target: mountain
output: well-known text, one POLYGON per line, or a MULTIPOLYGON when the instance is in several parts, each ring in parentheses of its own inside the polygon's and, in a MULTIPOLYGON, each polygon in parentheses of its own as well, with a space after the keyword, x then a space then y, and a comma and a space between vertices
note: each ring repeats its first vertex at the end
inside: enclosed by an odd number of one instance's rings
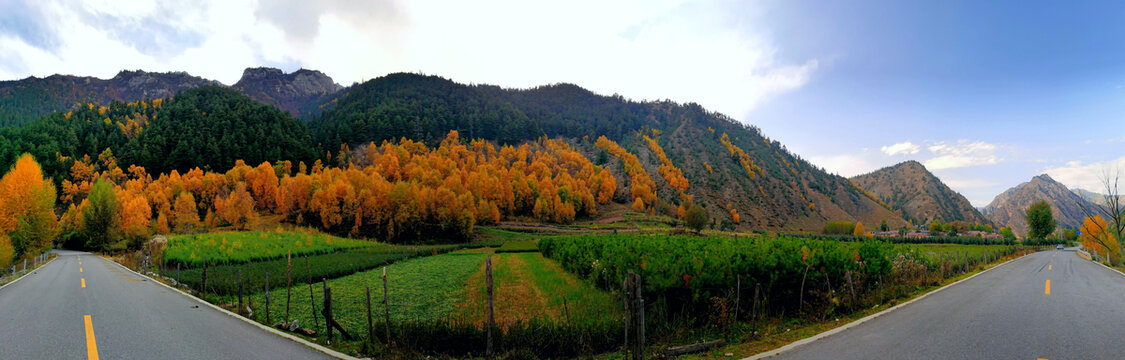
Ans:
POLYGON ((256 68, 247 68, 239 81, 231 87, 259 102, 275 106, 299 118, 308 118, 319 112, 319 106, 331 100, 337 92, 344 88, 322 72, 314 70, 301 69, 287 75, 280 69, 260 67, 256 68))
POLYGON ((1025 218, 1026 211, 1035 201, 1046 200, 1050 206, 1058 227, 1073 228, 1079 228, 1085 216, 1081 209, 1082 206, 1091 206, 1088 202, 1062 184, 1054 180, 1049 176, 1045 174, 1034 177, 1029 181, 1012 188, 997 196, 989 205, 984 208, 983 214, 995 224, 1011 226, 1015 234, 1022 237, 1027 234, 1028 228, 1025 218))
MULTIPOLYGON (((1094 204, 1104 206, 1108 206, 1107 198, 1105 194, 1090 191, 1079 188, 1075 188, 1071 190, 1079 196, 1084 199, 1094 204)), ((1119 202, 1125 202, 1125 195, 1120 195, 1119 198, 1119 202)))
MULTIPOLYGON (((651 137, 660 147, 671 164, 682 171, 689 183, 687 192, 718 222, 731 219, 727 204, 741 216, 741 228, 793 232, 819 232, 828 220, 845 220, 876 224, 885 219, 893 227, 905 226, 906 221, 843 177, 832 175, 786 150, 782 144, 764 137, 756 127, 745 125, 695 104, 679 104, 668 101, 636 102, 617 96, 601 96, 573 84, 559 84, 526 89, 507 89, 489 85, 463 85, 441 77, 412 74, 390 74, 343 90, 337 102, 309 123, 319 143, 325 146, 322 152, 339 150, 333 144, 347 143, 354 146, 406 137, 436 144, 450 130, 459 130, 464 138, 478 138, 515 145, 544 135, 569 139, 573 146, 598 163, 610 166, 621 189, 629 186, 620 161, 594 145, 597 138, 604 135, 636 156, 657 185, 657 211, 674 214, 680 195, 660 174, 662 161, 644 137, 651 137)), ((624 194, 617 201, 625 202, 624 194)))
POLYGON ((916 161, 907 161, 896 165, 880 169, 871 173, 853 177, 852 181, 861 188, 871 193, 886 203, 905 218, 919 224, 932 220, 940 222, 963 221, 971 223, 988 223, 988 221, 965 197, 949 188, 921 164, 916 161))
POLYGON ((180 91, 206 85, 221 85, 217 82, 193 76, 183 72, 154 73, 139 71, 122 71, 110 79, 103 79, 65 75, 54 75, 44 78, 31 77, 14 81, 0 81, 0 126, 17 126, 29 123, 38 118, 56 111, 66 111, 74 108, 79 104, 91 103, 105 105, 114 100, 128 102, 146 99, 156 99, 169 97, 180 91))

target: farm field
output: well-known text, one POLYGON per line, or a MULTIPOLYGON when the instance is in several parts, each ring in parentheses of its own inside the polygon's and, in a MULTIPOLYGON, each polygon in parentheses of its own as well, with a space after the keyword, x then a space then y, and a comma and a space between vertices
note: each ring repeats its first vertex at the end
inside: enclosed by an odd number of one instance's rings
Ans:
MULTIPOLYGON (((808 325, 828 316, 843 316, 923 290, 962 270, 949 261, 941 271, 937 261, 963 255, 974 258, 1010 253, 1012 245, 896 244, 886 241, 853 239, 838 240, 806 237, 712 234, 703 236, 634 232, 609 233, 597 231, 567 235, 549 235, 485 227, 474 243, 406 246, 339 238, 319 234, 260 232, 206 234, 180 240, 180 249, 191 248, 227 263, 208 267, 207 300, 230 307, 237 302, 240 271, 245 304, 251 306, 254 320, 267 324, 265 288, 270 287, 269 323, 286 320, 286 244, 302 245, 307 255, 293 255, 289 318, 323 335, 323 279, 332 290, 334 319, 354 338, 336 338, 331 347, 357 355, 388 354, 367 344, 367 288, 371 290, 372 326, 385 331, 382 280, 383 266, 387 271, 392 339, 402 353, 461 357, 476 354, 487 323, 487 297, 485 287, 485 259, 491 255, 493 265, 495 334, 500 352, 527 351, 542 357, 592 355, 619 348, 626 315, 620 292, 625 274, 631 269, 644 279, 644 297, 649 301, 648 330, 652 342, 671 345, 712 338, 752 324, 751 310, 771 325, 795 321, 808 325), (248 257, 234 241, 267 250, 271 256, 248 257), (850 279, 855 287, 855 297, 839 297, 850 279), (753 306, 754 286, 761 292, 760 308, 753 306)), ((202 267, 175 269, 165 267, 164 277, 175 278, 196 290, 202 285, 202 267)), ((375 343, 386 343, 384 331, 375 331, 375 343)))
MULTIPOLYGON (((493 264, 495 315, 497 326, 505 328, 514 323, 538 318, 558 322, 587 320, 619 316, 619 307, 610 294, 599 290, 575 276, 564 271, 558 264, 536 252, 498 253, 492 257, 493 264)), ((481 326, 487 323, 486 308, 485 270, 483 265, 465 282, 466 296, 460 306, 460 313, 472 324, 481 326)))
MULTIPOLYGON (((396 263, 386 267, 391 317, 392 322, 433 320, 453 317, 458 310, 457 303, 465 294, 465 280, 482 265, 487 254, 477 251, 460 251, 396 263)), ((333 310, 339 322, 347 329, 366 329, 366 289, 371 288, 373 312, 382 313, 382 269, 378 268, 327 281, 327 286, 333 289, 333 310)), ((314 323, 307 285, 295 288, 290 311, 291 318, 299 319, 304 326, 314 323)), ((273 305, 270 310, 272 320, 281 320, 285 319, 284 289, 272 291, 273 305)), ((313 293, 318 312, 323 304, 322 284, 316 283, 313 293)), ((256 292, 251 296, 255 304, 265 304, 265 292, 256 292)), ((265 308, 256 310, 255 319, 265 322, 265 308)))
POLYGON ((293 255, 322 254, 347 249, 374 246, 375 242, 342 238, 316 232, 258 231, 246 232, 220 232, 200 234, 171 236, 164 252, 165 261, 184 264, 189 267, 202 266, 204 262, 223 264, 241 263, 285 257, 291 251, 293 255))
MULTIPOLYGON (((370 269, 404 259, 428 256, 444 253, 464 247, 459 245, 402 246, 378 244, 366 247, 348 249, 333 253, 293 256, 292 261, 292 280, 294 284, 306 283, 310 279, 317 281, 339 277, 370 269)), ((247 294, 265 288, 267 273, 270 278, 269 287, 274 288, 284 288, 286 273, 289 265, 286 257, 276 259, 225 265, 211 266, 207 268, 207 294, 234 295, 238 289, 239 271, 247 294)), ((199 290, 202 285, 203 267, 181 269, 169 268, 164 270, 164 275, 199 290)))

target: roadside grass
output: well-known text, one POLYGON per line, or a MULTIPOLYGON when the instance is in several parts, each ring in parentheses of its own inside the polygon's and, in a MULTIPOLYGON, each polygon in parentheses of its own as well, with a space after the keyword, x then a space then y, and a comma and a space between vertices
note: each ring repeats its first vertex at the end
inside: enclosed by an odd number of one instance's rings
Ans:
POLYGON ((335 252, 340 250, 374 246, 376 242, 342 238, 314 232, 270 231, 249 231, 245 232, 222 232, 188 235, 179 235, 171 236, 164 254, 165 261, 172 263, 180 263, 188 267, 202 266, 205 262, 223 264, 232 264, 281 258, 285 257, 289 251, 294 255, 321 254, 335 252))

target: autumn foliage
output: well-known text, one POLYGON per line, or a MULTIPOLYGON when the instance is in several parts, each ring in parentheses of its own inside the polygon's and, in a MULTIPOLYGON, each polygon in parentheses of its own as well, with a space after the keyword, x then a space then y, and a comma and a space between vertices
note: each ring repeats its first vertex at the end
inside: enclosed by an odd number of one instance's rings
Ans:
POLYGON ((424 236, 467 237, 477 224, 494 224, 506 217, 531 217, 540 221, 566 223, 580 216, 596 215, 598 205, 608 203, 618 185, 609 171, 592 163, 565 143, 543 137, 534 143, 499 148, 485 141, 462 142, 455 130, 435 149, 411 140, 368 144, 348 153, 345 167, 326 167, 318 161, 310 168, 302 163, 295 168, 288 162, 251 166, 239 160, 227 173, 206 172, 197 168, 180 175, 176 170, 153 179, 141 167, 132 166, 127 173, 119 170, 111 153, 92 162, 90 158, 73 159, 70 180, 64 181, 64 206, 70 207, 63 217, 68 229, 80 232, 91 186, 100 179, 112 185, 117 207, 113 218, 123 231, 108 242, 156 233, 193 232, 208 226, 245 228, 261 216, 275 216, 287 222, 317 226, 331 232, 373 237, 391 241, 404 241, 424 236))
POLYGON ((684 176, 681 170, 675 166, 667 156, 662 148, 656 140, 645 135, 642 135, 643 140, 645 141, 649 149, 657 156, 661 163, 658 168, 658 172, 669 184, 673 188, 682 193, 686 191, 689 185, 688 181, 684 176))
POLYGON ((730 154, 731 157, 738 161, 743 167, 750 179, 754 179, 761 170, 753 161, 747 153, 737 146, 733 144, 727 134, 723 133, 721 136, 720 141, 730 154))
POLYGON ((1106 221, 1099 216, 1085 218, 1082 225, 1079 230, 1083 247, 1089 251, 1097 253, 1104 257, 1107 252, 1113 254, 1113 260, 1119 262, 1125 259, 1115 259, 1121 255, 1120 249, 1120 245, 1117 240, 1110 231, 1106 221))
POLYGON ((656 201, 655 184, 649 175, 644 169, 637 157, 626 150, 613 141, 601 136, 596 141, 596 146, 608 152, 622 161, 624 165, 624 172, 630 176, 630 193, 633 200, 632 208, 637 211, 642 211, 646 209, 646 206, 651 206, 656 201))
POLYGON ((0 266, 7 266, 12 259, 39 253, 49 248, 58 231, 57 219, 54 213, 54 204, 56 200, 56 190, 50 180, 45 178, 39 164, 29 155, 25 154, 20 157, 12 168, 0 180, 0 266))

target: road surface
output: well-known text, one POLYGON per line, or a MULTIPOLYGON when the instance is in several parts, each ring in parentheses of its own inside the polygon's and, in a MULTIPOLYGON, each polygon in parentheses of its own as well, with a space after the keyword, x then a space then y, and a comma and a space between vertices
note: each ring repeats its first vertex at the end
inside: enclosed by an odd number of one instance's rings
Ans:
POLYGON ((1072 249, 1035 253, 1011 262, 860 325, 781 354, 770 359, 1113 359, 1125 359, 1125 344, 1121 335, 1125 327, 1125 276, 1078 257, 1072 249))
POLYGON ((324 359, 328 357, 312 349, 265 331, 201 304, 180 293, 157 284, 95 255, 77 252, 61 252, 59 257, 15 283, 0 290, 0 359, 324 359))

